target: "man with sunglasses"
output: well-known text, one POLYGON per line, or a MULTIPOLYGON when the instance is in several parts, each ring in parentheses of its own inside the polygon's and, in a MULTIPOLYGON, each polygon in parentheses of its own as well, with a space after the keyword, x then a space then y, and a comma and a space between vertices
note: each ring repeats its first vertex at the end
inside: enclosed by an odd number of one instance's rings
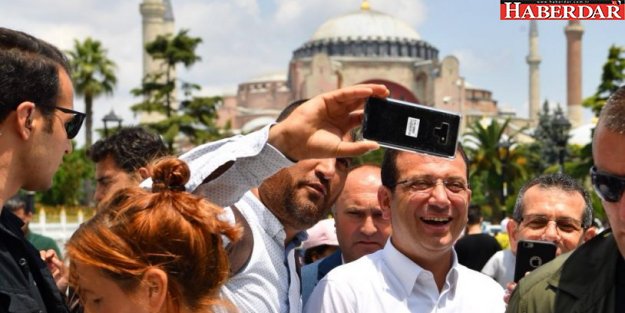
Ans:
MULTIPOLYGON (((52 178, 64 156, 72 151, 71 139, 78 133, 85 115, 73 110, 73 90, 67 59, 56 47, 22 32, 0 27, 0 205, 22 188, 35 191, 48 189, 52 183, 52 178)), ((28 243, 20 229, 22 222, 8 211, 2 210, 0 214, 0 312, 68 312, 67 308, 47 266, 52 266, 54 255, 46 254, 45 264, 36 248, 28 243)))
POLYGON ((590 228, 592 221, 592 208, 588 194, 576 180, 565 174, 558 173, 541 175, 526 183, 519 191, 514 209, 512 218, 507 225, 510 242, 510 249, 499 251, 488 261, 482 270, 483 273, 494 278, 504 287, 513 281, 514 276, 516 251, 518 240, 540 240, 553 242, 557 247, 556 256, 573 250, 583 243, 585 238, 594 236, 595 228, 590 228))
POLYGON ((459 264, 454 249, 454 244, 466 226, 468 217, 467 212, 471 197, 471 191, 468 185, 468 161, 460 147, 454 159, 389 149, 385 153, 381 169, 382 185, 378 192, 378 200, 384 216, 391 219, 392 233, 383 249, 332 270, 318 283, 306 305, 306 313, 331 312, 391 312, 395 313, 410 312, 502 312, 506 309, 503 300, 503 288, 487 276, 459 264))
POLYGON ((601 112, 593 140, 593 151, 594 166, 591 170, 591 181, 596 193, 600 197, 610 224, 610 229, 606 230, 572 252, 561 256, 534 271, 523 279, 512 295, 507 312, 547 313, 552 312, 625 312, 625 219, 625 198, 623 194, 625 186, 625 87, 620 87, 607 101, 601 112))

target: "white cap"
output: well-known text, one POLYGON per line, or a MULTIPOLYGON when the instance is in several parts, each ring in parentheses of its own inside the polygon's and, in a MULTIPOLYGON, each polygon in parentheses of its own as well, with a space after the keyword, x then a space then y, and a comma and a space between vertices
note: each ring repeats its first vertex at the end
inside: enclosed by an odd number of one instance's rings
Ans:
POLYGON ((302 248, 307 249, 323 245, 327 245, 338 246, 338 243, 336 235, 335 223, 334 219, 325 219, 320 221, 316 224, 307 230, 308 238, 307 240, 303 242, 302 248))

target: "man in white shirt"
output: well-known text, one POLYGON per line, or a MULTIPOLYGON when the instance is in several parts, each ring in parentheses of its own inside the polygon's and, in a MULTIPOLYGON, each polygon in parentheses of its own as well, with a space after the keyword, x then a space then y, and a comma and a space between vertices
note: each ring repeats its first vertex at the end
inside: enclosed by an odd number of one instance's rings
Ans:
POLYGON ((306 312, 395 312, 503 312, 505 308, 503 297, 504 291, 497 283, 488 277, 458 264, 453 245, 467 224, 467 211, 471 196, 468 184, 468 164, 463 151, 459 148, 454 159, 387 149, 382 166, 382 185, 378 193, 378 200, 385 215, 390 216, 393 230, 391 237, 383 249, 345 265, 336 268, 320 281, 307 303, 306 312))
POLYGON ((335 201, 343 186, 349 163, 344 157, 357 155, 378 147, 374 142, 351 142, 345 140, 351 129, 360 123, 362 113, 359 109, 368 96, 386 97, 389 91, 383 85, 358 85, 323 94, 297 106, 293 106, 294 110, 279 117, 279 123, 248 135, 226 139, 200 146, 181 156, 190 166, 191 177, 186 187, 220 205, 232 205, 225 209, 224 217, 234 223, 245 224, 242 243, 249 243, 242 249, 238 242, 235 249, 249 250, 242 263, 234 267, 231 278, 221 290, 223 296, 232 302, 242 312, 301 312, 300 284, 293 250, 305 237, 304 231, 328 214, 331 204, 335 201))

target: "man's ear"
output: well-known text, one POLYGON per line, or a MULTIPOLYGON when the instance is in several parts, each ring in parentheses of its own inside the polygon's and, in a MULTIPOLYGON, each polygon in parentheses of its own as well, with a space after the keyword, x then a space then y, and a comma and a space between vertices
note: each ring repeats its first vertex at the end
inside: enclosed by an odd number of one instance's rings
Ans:
POLYGON ((161 312, 164 305, 166 305, 166 299, 168 292, 168 279, 167 275, 163 270, 155 268, 149 268, 145 273, 143 279, 143 283, 144 293, 143 293, 146 297, 146 305, 150 308, 149 312, 161 312))
POLYGON ((506 226, 508 234, 510 248, 515 255, 516 255, 516 248, 518 240, 517 236, 518 234, 518 222, 513 219, 509 219, 509 220, 506 226))
POLYGON ((378 192, 377 195, 379 204, 382 211, 382 218, 390 220, 391 218, 391 207, 392 191, 386 187, 382 185, 378 188, 378 192))
POLYGON ((34 103, 26 101, 19 104, 15 110, 16 118, 16 122, 15 127, 18 134, 24 139, 28 139, 32 132, 34 114, 36 109, 34 103))
POLYGON ((144 180, 151 177, 151 175, 150 170, 146 167, 141 167, 136 171, 138 172, 142 182, 144 180))
POLYGON ((583 239, 582 243, 588 241, 597 235, 598 230, 596 227, 592 226, 589 227, 589 228, 585 230, 582 239, 583 239))

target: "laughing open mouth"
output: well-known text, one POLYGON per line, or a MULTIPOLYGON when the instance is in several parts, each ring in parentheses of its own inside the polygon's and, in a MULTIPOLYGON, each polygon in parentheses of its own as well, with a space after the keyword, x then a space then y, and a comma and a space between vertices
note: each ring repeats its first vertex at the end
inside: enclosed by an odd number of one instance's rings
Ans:
POLYGON ((449 223, 452 219, 449 217, 422 217, 421 220, 425 223, 431 225, 444 225, 449 223))

